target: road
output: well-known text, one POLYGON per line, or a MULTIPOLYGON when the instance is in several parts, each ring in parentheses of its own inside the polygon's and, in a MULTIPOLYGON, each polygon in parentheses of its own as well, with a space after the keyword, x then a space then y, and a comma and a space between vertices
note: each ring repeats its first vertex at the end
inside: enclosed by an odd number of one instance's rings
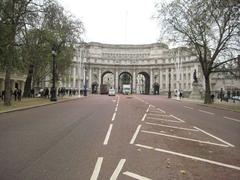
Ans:
POLYGON ((84 98, 26 110, 0 114, 0 180, 7 180, 86 180, 112 180, 116 179, 120 180, 137 179, 141 180, 204 179, 240 179, 240 113, 206 107, 192 102, 178 101, 161 96, 128 95, 130 96, 119 95, 115 96, 93 95, 84 98))

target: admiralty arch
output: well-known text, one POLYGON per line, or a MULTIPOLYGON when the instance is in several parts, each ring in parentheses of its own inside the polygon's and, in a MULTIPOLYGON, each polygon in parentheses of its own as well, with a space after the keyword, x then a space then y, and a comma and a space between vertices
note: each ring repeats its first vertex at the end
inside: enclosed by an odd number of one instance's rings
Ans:
POLYGON ((155 94, 166 94, 171 87, 171 91, 178 89, 187 92, 191 92, 192 88, 193 74, 195 70, 200 81, 202 76, 200 67, 196 57, 191 50, 184 47, 174 48, 170 49, 166 44, 160 43, 137 45, 107 44, 92 42, 89 43, 83 43, 79 46, 68 76, 63 79, 62 80, 61 86, 67 87, 75 87, 76 89, 86 87, 90 93, 100 93, 100 86, 104 84, 109 88, 114 88, 117 92, 121 92, 122 86, 124 84, 131 84, 132 93, 155 94))

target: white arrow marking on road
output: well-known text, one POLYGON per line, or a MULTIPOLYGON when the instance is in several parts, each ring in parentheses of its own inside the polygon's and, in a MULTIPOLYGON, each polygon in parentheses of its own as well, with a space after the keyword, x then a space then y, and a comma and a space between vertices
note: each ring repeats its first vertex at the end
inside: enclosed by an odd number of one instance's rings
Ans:
POLYGON ((141 180, 151 180, 151 179, 144 177, 134 173, 127 171, 123 173, 123 174, 136 179, 141 180))
POLYGON ((101 167, 103 159, 103 157, 99 157, 97 161, 92 175, 90 179, 91 180, 97 180, 101 167))
POLYGON ((118 164, 117 167, 111 177, 110 180, 116 180, 118 176, 121 171, 124 164, 126 160, 127 159, 121 159, 118 164))
POLYGON ((139 132, 142 125, 138 125, 138 126, 130 142, 130 144, 133 144, 139 132))
POLYGON ((193 110, 193 108, 192 107, 184 106, 185 108, 193 110))
POLYGON ((113 124, 110 124, 109 128, 105 137, 105 139, 103 145, 107 145, 108 143, 109 138, 110 136, 113 124))

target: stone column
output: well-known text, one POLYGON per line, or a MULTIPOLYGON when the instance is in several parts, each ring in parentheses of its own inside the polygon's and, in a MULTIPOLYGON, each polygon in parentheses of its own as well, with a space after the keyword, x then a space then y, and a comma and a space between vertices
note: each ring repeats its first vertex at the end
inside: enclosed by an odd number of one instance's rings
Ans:
POLYGON ((98 91, 100 94, 100 90, 101 80, 101 68, 99 66, 99 70, 98 81, 98 91))
POLYGON ((152 94, 153 90, 153 86, 152 88, 153 84, 153 71, 151 66, 150 77, 150 90, 149 94, 152 94))
MULTIPOLYGON (((162 68, 160 68, 159 77, 159 81, 160 89, 163 89, 163 85, 162 72, 162 68)), ((160 90, 159 89, 159 91, 160 91, 160 90)))
POLYGON ((115 74, 115 89, 117 93, 118 91, 118 69, 116 69, 115 74))
POLYGON ((133 73, 133 88, 132 92, 135 93, 136 91, 136 73, 134 68, 133 73))
POLYGON ((72 70, 73 75, 72 73, 73 79, 73 88, 76 88, 76 68, 77 67, 73 66, 73 72, 72 70))
POLYGON ((93 88, 92 87, 92 67, 89 67, 89 89, 93 88))

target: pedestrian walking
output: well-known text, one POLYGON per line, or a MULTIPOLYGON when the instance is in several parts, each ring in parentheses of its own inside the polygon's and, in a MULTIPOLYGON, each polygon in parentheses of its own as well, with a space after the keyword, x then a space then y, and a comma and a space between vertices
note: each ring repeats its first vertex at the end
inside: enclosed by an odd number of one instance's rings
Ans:
POLYGON ((21 101, 22 91, 21 89, 18 89, 17 93, 18 101, 21 101))

